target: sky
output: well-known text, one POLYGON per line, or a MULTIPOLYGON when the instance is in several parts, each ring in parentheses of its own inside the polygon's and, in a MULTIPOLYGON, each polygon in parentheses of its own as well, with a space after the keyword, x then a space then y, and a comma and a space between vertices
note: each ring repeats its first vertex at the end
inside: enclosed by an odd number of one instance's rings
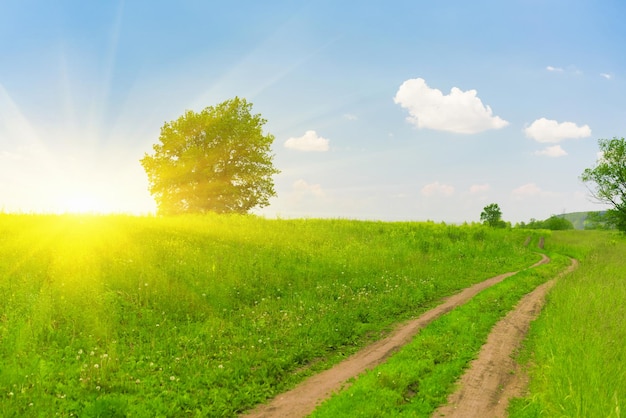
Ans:
POLYGON ((236 96, 246 98, 266 120, 265 131, 273 135, 274 166, 282 172, 274 177, 277 196, 254 213, 270 218, 333 218, 393 221, 479 222, 482 209, 491 202, 499 204, 505 221, 518 223, 562 213, 606 209, 592 200, 580 177, 583 170, 596 164, 599 138, 626 137, 626 3, 619 0, 401 1, 268 0, 203 1, 199 0, 153 1, 6 0, 0 2, 0 212, 32 212, 98 211, 149 214, 156 210, 140 160, 157 143, 161 127, 189 110, 199 111, 236 96))

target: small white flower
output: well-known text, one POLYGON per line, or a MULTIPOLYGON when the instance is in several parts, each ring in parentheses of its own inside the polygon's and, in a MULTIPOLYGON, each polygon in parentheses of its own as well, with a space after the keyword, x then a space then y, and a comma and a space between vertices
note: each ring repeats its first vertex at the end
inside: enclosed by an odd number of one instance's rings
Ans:
POLYGON ((223 369, 225 367, 221 364, 219 365, 218 366, 219 369, 223 369))
POLYGON ((99 363, 98 365, 97 363, 92 366, 97 369, 99 368, 99 363))
POLYGON ((170 376, 170 380, 172 381, 176 380, 176 377, 174 376, 170 376))

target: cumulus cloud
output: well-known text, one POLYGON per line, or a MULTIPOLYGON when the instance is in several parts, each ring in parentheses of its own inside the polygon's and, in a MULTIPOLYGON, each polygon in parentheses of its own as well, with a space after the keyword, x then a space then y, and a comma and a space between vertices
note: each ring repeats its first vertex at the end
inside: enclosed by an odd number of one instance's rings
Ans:
POLYGON ((421 190, 422 195, 427 197, 439 195, 437 196, 451 196, 454 192, 454 187, 449 185, 443 184, 437 181, 436 182, 426 185, 421 190))
POLYGON ((612 75, 608 73, 601 73, 600 76, 608 80, 612 79, 612 75))
POLYGON ((298 179, 293 184, 293 188, 296 192, 303 193, 309 193, 315 196, 319 197, 323 197, 325 194, 320 185, 318 184, 310 184, 302 179, 298 179))
POLYGON ((572 122, 564 122, 560 123, 554 120, 550 120, 545 118, 541 118, 536 120, 529 126, 524 129, 526 136, 542 143, 556 143, 566 139, 583 138, 591 136, 591 128, 587 125, 579 126, 572 122))
POLYGON ((564 69, 559 67, 547 66, 546 69, 547 71, 554 72, 564 72, 564 69))
POLYGON ((535 154, 537 155, 551 157, 559 157, 567 155, 567 152, 559 145, 553 145, 555 146, 550 146, 540 151, 536 151, 535 154))
POLYGON ((486 192, 490 190, 490 185, 488 184, 475 184, 470 187, 470 193, 474 194, 486 192))
POLYGON ((493 116, 491 107, 483 105, 475 90, 463 91, 454 86, 448 95, 444 95, 439 89, 430 88, 422 78, 406 80, 398 90, 394 98, 395 103, 408 110, 409 116, 407 120, 418 128, 425 128, 456 133, 473 134, 492 129, 499 129, 507 126, 508 122, 497 116, 493 116))
POLYGON ((513 196, 521 198, 526 197, 530 197, 540 195, 543 191, 534 183, 528 183, 517 188, 512 191, 513 196))
POLYGON ((557 195, 552 192, 544 191, 534 183, 529 183, 516 188, 511 193, 514 199, 519 200, 528 199, 526 198, 534 199, 538 197, 553 197, 557 195))
POLYGON ((307 130, 303 136, 299 137, 292 137, 286 140, 284 144, 286 148, 302 151, 324 152, 329 150, 329 140, 320 136, 313 130, 307 130))

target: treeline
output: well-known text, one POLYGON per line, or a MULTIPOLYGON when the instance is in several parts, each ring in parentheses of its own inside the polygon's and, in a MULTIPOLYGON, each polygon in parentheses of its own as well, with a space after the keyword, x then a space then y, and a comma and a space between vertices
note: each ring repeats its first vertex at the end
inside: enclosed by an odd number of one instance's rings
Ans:
POLYGON ((574 229, 573 223, 569 220, 563 217, 554 215, 549 218, 545 220, 541 220, 531 219, 529 223, 520 222, 516 227, 528 229, 538 229, 561 230, 569 230, 574 229))
POLYGON ((532 219, 527 223, 521 222, 515 225, 515 227, 531 229, 566 230, 576 229, 595 230, 604 230, 615 229, 615 225, 609 213, 605 211, 597 212, 585 212, 571 213, 559 215, 553 215, 547 219, 543 220, 532 219))

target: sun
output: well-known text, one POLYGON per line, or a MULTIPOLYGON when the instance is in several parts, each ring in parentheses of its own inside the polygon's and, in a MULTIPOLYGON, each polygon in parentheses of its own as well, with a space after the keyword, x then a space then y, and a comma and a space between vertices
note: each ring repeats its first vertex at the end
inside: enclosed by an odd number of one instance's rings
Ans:
POLYGON ((107 202, 102 199, 95 196, 87 195, 72 195, 64 200, 60 209, 60 212, 72 214, 105 214, 112 213, 113 210, 107 202))

